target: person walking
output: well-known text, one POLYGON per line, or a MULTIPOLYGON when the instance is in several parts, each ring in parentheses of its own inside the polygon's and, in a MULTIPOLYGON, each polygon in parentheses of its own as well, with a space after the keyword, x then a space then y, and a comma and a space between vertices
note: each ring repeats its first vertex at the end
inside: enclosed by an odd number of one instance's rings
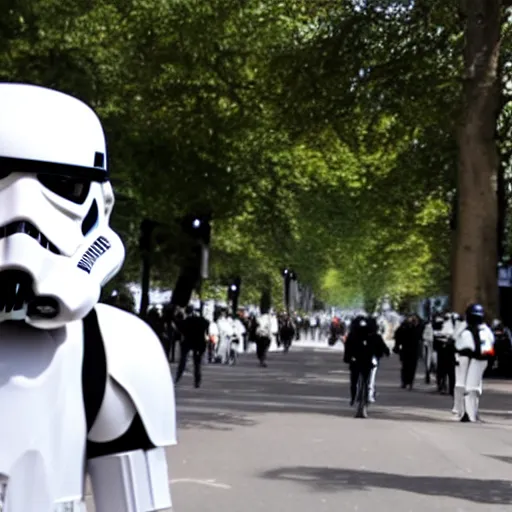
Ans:
POLYGON ((281 322, 279 336, 280 334, 280 339, 283 346, 284 353, 288 352, 293 340, 295 336, 295 327, 289 315, 285 315, 281 322))
POLYGON ((399 355, 401 363, 401 388, 412 390, 414 382, 419 356, 420 346, 422 342, 423 327, 419 318, 417 315, 411 315, 402 323, 395 333, 395 345, 392 351, 399 355))
POLYGON ((203 356, 206 350, 209 322, 200 315, 199 311, 194 310, 192 306, 186 307, 186 316, 179 326, 182 337, 180 352, 180 357, 175 380, 176 385, 179 382, 185 370, 189 354, 191 351, 193 355, 194 373, 194 382, 195 388, 199 388, 202 380, 201 366, 203 356))
POLYGON ((374 353, 373 360, 373 366, 370 373, 369 382, 369 395, 368 399, 370 403, 374 403, 376 400, 376 377, 381 358, 384 356, 389 357, 390 355, 390 350, 379 332, 379 327, 376 319, 372 317, 367 319, 368 329, 368 335, 370 344, 373 348, 374 353))
POLYGON ((257 318, 256 338, 257 352, 257 357, 261 367, 267 367, 267 353, 271 343, 272 335, 272 319, 269 311, 266 311, 257 318))
POLYGON ((484 308, 479 304, 471 304, 466 311, 466 326, 458 331, 455 342, 456 358, 456 375, 453 411, 462 422, 476 422, 479 418, 479 401, 482 394, 482 386, 483 376, 489 360, 494 354, 494 346, 495 340, 493 332, 485 322, 485 315, 484 308))

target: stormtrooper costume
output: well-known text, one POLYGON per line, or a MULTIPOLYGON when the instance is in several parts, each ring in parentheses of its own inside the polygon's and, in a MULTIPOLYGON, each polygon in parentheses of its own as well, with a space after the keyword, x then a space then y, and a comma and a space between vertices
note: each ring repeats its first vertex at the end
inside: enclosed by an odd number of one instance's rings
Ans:
POLYGON ((242 321, 238 318, 234 318, 232 322, 233 329, 234 335, 238 341, 236 344, 236 349, 238 353, 244 353, 244 336, 246 333, 246 329, 242 321))
POLYGON ((232 339, 234 332, 232 323, 228 317, 226 312, 224 310, 217 321, 217 323, 219 334, 219 341, 217 345, 217 357, 221 364, 228 364, 230 354, 232 339))
POLYGON ((123 243, 108 225, 115 199, 108 178, 106 145, 102 125, 94 112, 79 100, 56 91, 29 85, 0 83, 0 403, 5 413, 0 426, 0 506, 4 512, 76 512, 84 509, 85 475, 90 477, 96 512, 145 512, 171 508, 165 447, 176 443, 174 388, 166 358, 159 340, 147 324, 127 312, 98 303, 101 289, 120 269, 124 259, 123 243))
POLYGON ((469 307, 466 313, 466 323, 457 330, 455 343, 456 357, 454 401, 453 412, 462 421, 474 422, 478 420, 479 398, 482 393, 482 385, 483 375, 488 363, 488 358, 493 354, 494 336, 491 330, 484 322, 484 310, 480 305, 476 304, 469 307), (479 343, 475 339, 474 332, 478 333, 479 343))
POLYGON ((425 369, 425 383, 430 384, 431 376, 430 378, 431 373, 435 367, 436 361, 436 354, 433 349, 434 339, 434 333, 433 322, 428 322, 426 325, 422 335, 423 339, 423 357, 425 369))

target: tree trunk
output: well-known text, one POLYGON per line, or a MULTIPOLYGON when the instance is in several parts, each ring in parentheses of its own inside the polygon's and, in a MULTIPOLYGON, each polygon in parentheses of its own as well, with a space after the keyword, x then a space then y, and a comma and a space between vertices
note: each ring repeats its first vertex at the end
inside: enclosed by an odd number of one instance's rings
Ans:
POLYGON ((152 259, 153 242, 152 241, 153 233, 156 223, 148 219, 144 219, 141 223, 140 228, 140 237, 139 244, 141 252, 142 273, 141 280, 141 299, 139 315, 141 318, 145 319, 147 315, 147 311, 150 303, 149 296, 151 280, 150 278, 152 259))
POLYGON ((498 313, 497 259, 497 176, 499 164, 496 140, 497 118, 499 114, 501 88, 498 65, 501 33, 502 0, 462 0, 462 10, 466 16, 465 35, 463 101, 458 137, 459 148, 457 229, 455 253, 455 264, 452 280, 453 309, 461 314, 471 302, 480 302, 491 317, 498 313))
POLYGON ((141 300, 140 305, 139 316, 144 319, 146 318, 150 301, 149 299, 150 287, 151 256, 151 254, 149 251, 145 251, 142 256, 142 266, 141 289, 141 300))
POLYGON ((365 297, 363 303, 364 301, 364 310, 369 314, 373 314, 377 307, 378 300, 374 298, 369 297, 365 297))
POLYGON ((497 206, 498 210, 497 231, 497 249, 498 253, 497 256, 499 262, 504 258, 505 254, 506 219, 507 217, 507 198, 505 174, 505 168, 503 164, 501 164, 498 169, 497 182, 497 206))
POLYGON ((200 291, 201 281, 201 277, 200 273, 201 267, 202 248, 197 244, 187 256, 181 268, 180 273, 173 290, 171 298, 171 304, 179 307, 184 308, 189 304, 194 290, 200 291))
MULTIPOLYGON (((452 209, 450 225, 450 241, 451 245, 450 258, 450 274, 452 277, 456 275, 456 271, 457 241, 458 212, 458 207, 459 203, 458 198, 458 192, 457 190, 452 203, 452 209)), ((454 286, 451 285, 449 293, 449 307, 450 311, 455 311, 455 293, 454 286)))
POLYGON ((262 290, 260 301, 260 310, 262 314, 267 313, 270 311, 271 307, 271 293, 270 288, 266 288, 262 290))

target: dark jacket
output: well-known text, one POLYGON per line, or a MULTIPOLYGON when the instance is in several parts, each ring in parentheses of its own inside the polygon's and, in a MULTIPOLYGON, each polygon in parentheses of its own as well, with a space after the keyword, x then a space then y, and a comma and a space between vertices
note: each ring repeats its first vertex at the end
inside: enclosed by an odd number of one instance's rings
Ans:
POLYGON ((192 315, 185 318, 179 326, 179 328, 183 338, 183 343, 195 349, 203 349, 206 345, 206 338, 209 326, 209 322, 201 316, 192 315))
POLYGON ((377 333, 357 332, 351 331, 347 337, 345 344, 345 348, 344 361, 347 363, 355 363, 359 365, 368 367, 373 365, 372 360, 375 358, 379 359, 384 355, 390 356, 390 352, 388 347, 381 336, 377 333))
POLYGON ((408 322, 403 322, 395 333, 395 345, 393 351, 398 354, 400 354, 400 359, 411 359, 419 357, 420 347, 422 342, 423 328, 421 325, 415 325, 408 322))

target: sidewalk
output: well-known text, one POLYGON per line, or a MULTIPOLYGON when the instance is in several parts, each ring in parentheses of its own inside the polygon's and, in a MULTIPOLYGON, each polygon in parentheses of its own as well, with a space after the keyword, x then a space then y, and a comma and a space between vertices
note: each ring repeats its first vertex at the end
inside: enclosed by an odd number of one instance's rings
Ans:
POLYGON ((437 394, 434 383, 427 387, 419 370, 413 392, 400 388, 400 362, 396 354, 384 360, 377 376, 378 401, 369 408, 369 419, 356 419, 354 408, 349 407, 349 374, 347 366, 340 361, 340 353, 295 349, 304 343, 298 342, 287 355, 270 355, 268 368, 261 370, 254 355, 242 356, 236 366, 204 365, 204 386, 195 390, 190 374, 176 388, 176 395, 179 444, 168 450, 173 505, 176 511, 191 512, 233 511, 238 512, 412 512, 512 512, 512 416, 511 405, 512 381, 485 381, 481 404, 482 424, 459 423, 451 415, 452 398, 437 394))

